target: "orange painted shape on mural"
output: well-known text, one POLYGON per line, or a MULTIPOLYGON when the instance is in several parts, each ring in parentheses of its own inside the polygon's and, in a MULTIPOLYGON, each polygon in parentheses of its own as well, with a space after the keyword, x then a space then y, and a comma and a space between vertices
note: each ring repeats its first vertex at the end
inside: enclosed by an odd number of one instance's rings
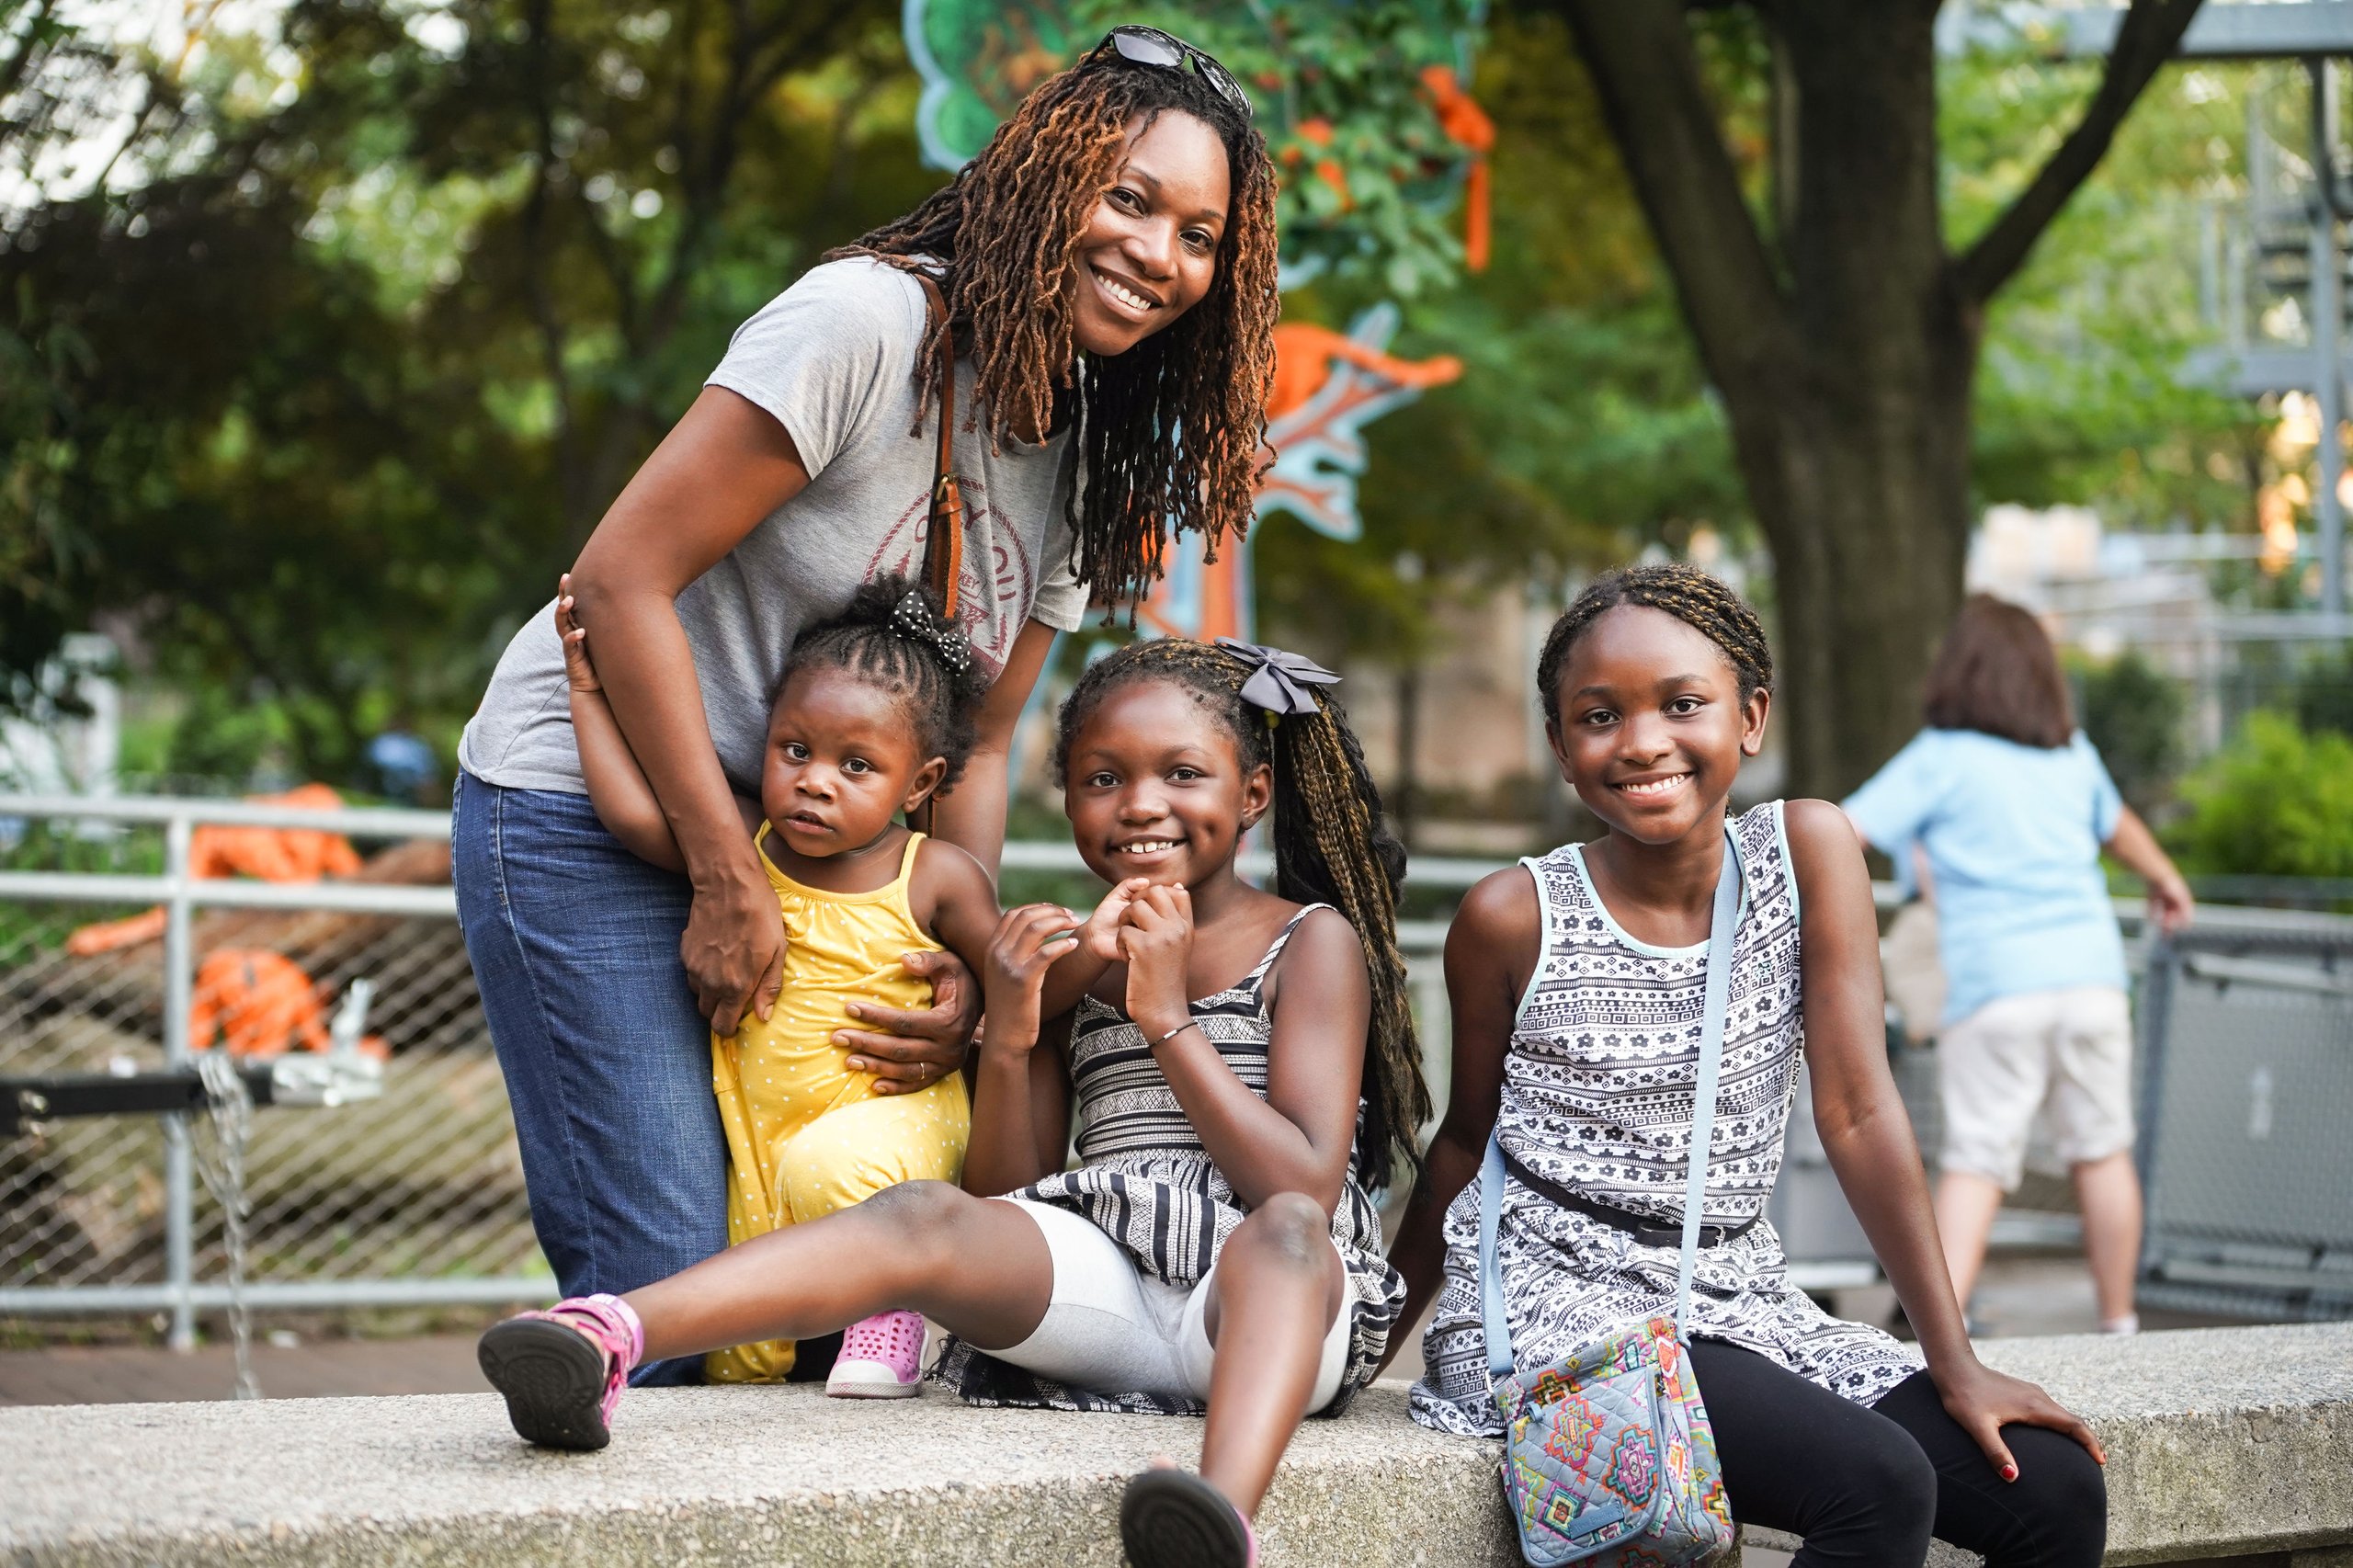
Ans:
POLYGON ((1493 119, 1461 84, 1451 67, 1434 63, 1420 74, 1444 133, 1472 154, 1465 192, 1465 261, 1471 271, 1483 271, 1489 262, 1491 247, 1491 195, 1488 157, 1497 136, 1493 119))
POLYGON ((1304 405, 1327 383, 1335 359, 1344 360, 1400 386, 1424 389, 1459 380, 1463 368, 1460 359, 1449 355, 1418 361, 1402 358, 1371 347, 1343 333, 1310 323, 1280 323, 1273 331, 1278 363, 1267 406, 1269 419, 1280 418, 1304 405))

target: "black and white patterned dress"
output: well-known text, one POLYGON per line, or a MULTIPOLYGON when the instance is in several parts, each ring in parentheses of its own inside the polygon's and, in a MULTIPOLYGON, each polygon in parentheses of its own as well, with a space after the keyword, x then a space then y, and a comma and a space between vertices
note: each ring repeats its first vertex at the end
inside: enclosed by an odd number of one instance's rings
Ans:
MULTIPOLYGON (((1008 1195, 1067 1210, 1091 1221, 1123 1247, 1144 1274, 1175 1287, 1192 1287, 1207 1277, 1222 1246, 1248 1211, 1202 1145, 1135 1023, 1118 1008, 1089 996, 1081 1000, 1073 1020, 1070 1056, 1079 1128, 1075 1143, 1082 1164, 1008 1195)), ((1353 1160, 1331 1228, 1346 1268, 1350 1339, 1339 1392, 1320 1415, 1337 1415, 1375 1374, 1404 1299, 1404 1281, 1387 1263, 1376 1210, 1354 1172, 1353 1160)), ((1197 1399, 1132 1391, 1095 1391, 1063 1384, 998 1360, 960 1340, 950 1339, 933 1375, 975 1404, 1199 1415, 1206 1407, 1197 1399)), ((1264 983, 1292 934, 1316 903, 1291 917, 1252 971, 1237 985, 1190 1004, 1191 1015, 1241 1081, 1262 1098, 1267 1095, 1271 1020, 1264 983)))
MULTIPOLYGON (((1688 1176, 1708 946, 1664 949, 1627 936, 1597 897, 1578 845, 1527 860, 1542 904, 1543 945, 1506 1051, 1496 1131, 1506 1150, 1531 1170, 1599 1202, 1679 1227, 1688 1176)), ((1744 873, 1716 1112, 1709 1146, 1703 1221, 1735 1226, 1761 1213, 1778 1175, 1802 1051, 1799 899, 1779 801, 1745 812, 1733 824, 1744 873)), ((1499 1255, 1517 1364, 1538 1368, 1608 1332, 1674 1312, 1678 1250, 1652 1246, 1506 1179, 1499 1228, 1499 1255)), ((1915 1352, 1878 1329, 1833 1318, 1788 1282, 1780 1242, 1762 1220, 1737 1240, 1697 1252, 1689 1334, 1749 1348, 1835 1393, 1868 1405, 1922 1367, 1915 1352)), ((1468 1435, 1501 1435, 1483 1346, 1478 1282, 1478 1183, 1474 1180, 1447 1210, 1444 1279, 1425 1343, 1426 1374, 1411 1392, 1412 1413, 1422 1425, 1468 1435)))

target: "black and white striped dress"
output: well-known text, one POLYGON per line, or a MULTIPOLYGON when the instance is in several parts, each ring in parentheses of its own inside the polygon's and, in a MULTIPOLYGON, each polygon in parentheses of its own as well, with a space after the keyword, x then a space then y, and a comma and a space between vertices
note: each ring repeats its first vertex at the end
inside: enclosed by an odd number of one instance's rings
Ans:
MULTIPOLYGON (((1625 934, 1596 895, 1578 845, 1527 860, 1543 906, 1543 946, 1507 1048, 1496 1131, 1506 1151, 1531 1170, 1601 1203, 1679 1226, 1688 1167, 1708 947, 1660 949, 1625 934)), ((1802 1051, 1799 900, 1779 801, 1750 809, 1733 824, 1745 873, 1717 1104, 1708 1153, 1703 1222, 1737 1225, 1760 1214, 1777 1177, 1802 1051)), ((1499 1256, 1518 1366, 1537 1369, 1609 1332, 1674 1312, 1678 1249, 1650 1246, 1507 1179, 1499 1224, 1499 1256)), ((1762 1220, 1737 1240, 1697 1252, 1689 1333, 1751 1349, 1833 1392, 1868 1405, 1921 1368, 1916 1352, 1875 1328, 1834 1318, 1788 1283, 1780 1242, 1762 1220)), ((1474 1180, 1447 1210, 1444 1279, 1425 1343, 1426 1374, 1411 1392, 1413 1415, 1423 1425, 1468 1435, 1502 1434, 1490 1387, 1478 1289, 1478 1183, 1474 1180)))
MULTIPOLYGON (((1126 1251, 1142 1272, 1171 1286, 1192 1287, 1207 1277, 1223 1244, 1248 1211, 1206 1151, 1133 1021, 1119 1009, 1090 996, 1082 999, 1073 1020, 1070 1057, 1079 1128, 1076 1143, 1082 1165, 1008 1195, 1068 1210, 1095 1223, 1126 1251)), ((1347 1273, 1349 1348, 1339 1392, 1321 1415, 1338 1415, 1375 1375, 1404 1298, 1404 1281, 1386 1261, 1377 1212, 1352 1168, 1331 1225, 1347 1273)), ((1132 1391, 1095 1391, 1064 1385, 1002 1362, 952 1338, 933 1374, 972 1403, 1197 1415, 1206 1409, 1199 1400, 1132 1391)), ((1267 1095, 1272 1020, 1263 985, 1290 937, 1316 903, 1291 917, 1253 971, 1237 985, 1190 1004, 1190 1012, 1236 1076, 1262 1099, 1267 1095)))

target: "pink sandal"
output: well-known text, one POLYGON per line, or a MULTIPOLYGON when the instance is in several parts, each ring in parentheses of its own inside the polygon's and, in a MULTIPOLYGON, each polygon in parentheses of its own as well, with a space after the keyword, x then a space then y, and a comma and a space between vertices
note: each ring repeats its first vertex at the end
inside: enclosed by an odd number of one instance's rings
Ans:
POLYGON ((919 1392, 920 1365, 926 1330, 921 1314, 903 1310, 878 1313, 849 1326, 826 1383, 826 1395, 837 1398, 905 1398, 919 1392))
POLYGON ((547 1311, 527 1312, 485 1330, 478 1345, 478 1361, 486 1379, 505 1396, 511 1422, 519 1436, 539 1446, 580 1450, 599 1450, 610 1441, 610 1418, 629 1374, 643 1358, 643 1330, 636 1312, 616 1296, 600 1294, 564 1300, 547 1311))

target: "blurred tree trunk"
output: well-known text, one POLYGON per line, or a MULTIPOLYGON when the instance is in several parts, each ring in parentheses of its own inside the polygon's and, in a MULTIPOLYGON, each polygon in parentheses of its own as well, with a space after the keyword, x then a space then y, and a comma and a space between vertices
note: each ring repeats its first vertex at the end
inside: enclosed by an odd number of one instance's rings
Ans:
POLYGON ((1783 713, 1792 766, 1784 791, 1836 797, 1857 785, 1917 728, 1917 696, 1935 647, 1960 600, 1970 515, 1971 398, 1986 305, 2101 158, 2124 115, 2177 43, 2200 0, 2134 0, 2102 82, 2080 120, 2006 212, 1961 252, 1948 249, 1939 208, 1934 0, 1769 0, 1756 6, 1774 40, 1776 132, 1772 204, 1780 216, 1770 238, 1760 229, 1722 136, 1688 29, 1684 0, 1554 0, 1572 27, 1711 379, 1724 401, 1742 480, 1775 558, 1783 713))

